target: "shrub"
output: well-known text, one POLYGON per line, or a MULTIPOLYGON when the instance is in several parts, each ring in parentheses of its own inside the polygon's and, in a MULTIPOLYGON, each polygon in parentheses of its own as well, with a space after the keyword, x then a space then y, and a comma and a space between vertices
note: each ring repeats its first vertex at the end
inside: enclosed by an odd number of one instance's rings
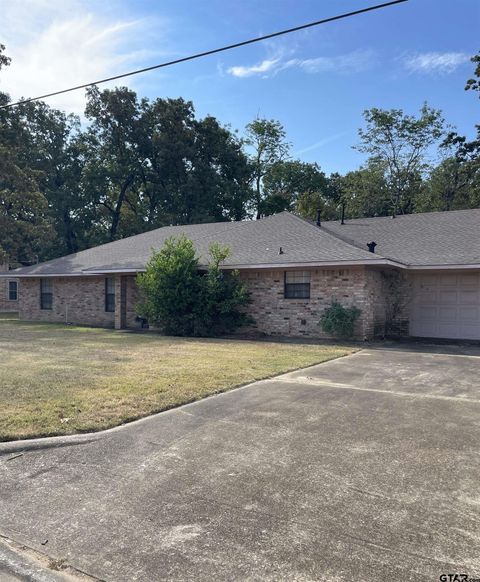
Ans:
POLYGON ((355 324, 361 313, 361 310, 355 307, 346 308, 334 300, 329 307, 325 309, 321 317, 320 324, 324 332, 341 339, 348 339, 353 336, 355 324))
POLYGON ((166 241, 164 247, 153 255, 147 264, 145 273, 137 276, 137 283, 143 295, 143 301, 137 308, 137 313, 162 329, 168 335, 195 336, 214 336, 230 332, 252 320, 241 310, 249 301, 249 293, 239 278, 238 272, 224 272, 219 266, 229 255, 229 249, 218 244, 212 244, 209 249, 210 261, 206 272, 200 272, 198 259, 192 241, 183 236, 179 239, 171 238, 166 241))

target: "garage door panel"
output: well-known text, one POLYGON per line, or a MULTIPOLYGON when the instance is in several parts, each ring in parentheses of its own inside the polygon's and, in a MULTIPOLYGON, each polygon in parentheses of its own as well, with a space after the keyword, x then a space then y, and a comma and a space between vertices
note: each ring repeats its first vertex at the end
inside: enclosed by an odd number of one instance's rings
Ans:
POLYGON ((438 317, 438 308, 435 306, 424 306, 418 305, 414 310, 414 319, 418 319, 418 320, 427 322, 428 321, 435 321, 438 317))
POLYGON ((479 273, 470 273, 461 274, 443 273, 441 274, 419 274, 414 277, 413 284, 413 293, 410 317, 410 335, 421 337, 431 337, 461 339, 480 339, 480 278, 479 273))
POLYGON ((457 303, 457 291, 455 290, 451 290, 441 289, 438 294, 438 300, 440 304, 447 305, 456 305, 457 303))
POLYGON ((458 317, 458 309, 455 307, 450 307, 440 306, 440 307, 437 312, 438 316, 438 318, 442 321, 456 322, 458 317))
MULTIPOLYGON (((417 298, 416 296, 415 303, 423 306, 427 306, 431 305, 432 301, 432 293, 431 291, 426 291, 422 288, 418 293, 417 298)), ((435 291, 434 290, 433 295, 437 296, 435 291)))
POLYGON ((464 289, 459 291, 459 304, 464 305, 479 305, 479 291, 475 289, 464 289))
POLYGON ((455 275, 439 275, 437 279, 437 284, 448 287, 456 287, 457 285, 457 276, 455 275))
POLYGON ((460 286, 466 285, 467 286, 477 286, 477 288, 480 284, 480 279, 478 274, 465 274, 463 275, 458 275, 458 282, 460 286))

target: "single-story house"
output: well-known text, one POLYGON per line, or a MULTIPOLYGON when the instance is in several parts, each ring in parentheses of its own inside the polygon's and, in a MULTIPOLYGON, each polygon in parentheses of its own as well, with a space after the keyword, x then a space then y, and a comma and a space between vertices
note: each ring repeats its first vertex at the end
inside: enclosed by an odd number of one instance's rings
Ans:
POLYGON ((346 220, 344 224, 339 221, 307 221, 287 211, 255 221, 227 222, 181 226, 168 226, 35 265, 2 272, 0 276, 0 311, 16 311, 23 320, 75 323, 124 329, 141 327, 134 309, 140 296, 135 282, 136 274, 143 271, 153 249, 160 249, 168 237, 185 235, 193 241, 201 261, 206 262, 209 245, 215 241, 230 246, 231 255, 222 267, 226 269, 238 269, 251 293, 252 302, 249 308, 255 322, 252 331, 267 335, 325 337, 318 323, 322 312, 334 299, 346 306, 357 306, 361 311, 356 333, 358 338, 407 336, 480 340, 480 209, 468 210, 346 220))

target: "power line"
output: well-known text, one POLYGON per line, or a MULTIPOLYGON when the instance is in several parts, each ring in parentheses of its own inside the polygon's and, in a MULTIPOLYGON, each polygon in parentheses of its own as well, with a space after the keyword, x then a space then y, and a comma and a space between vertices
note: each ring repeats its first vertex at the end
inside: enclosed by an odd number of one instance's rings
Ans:
POLYGON ((388 2, 372 6, 305 24, 236 43, 173 60, 107 78, 57 91, 0 106, 0 109, 8 108, 62 94, 119 79, 153 70, 162 68, 189 61, 259 42, 273 38, 324 24, 357 15, 409 1, 407 0, 393 0, 388 2))

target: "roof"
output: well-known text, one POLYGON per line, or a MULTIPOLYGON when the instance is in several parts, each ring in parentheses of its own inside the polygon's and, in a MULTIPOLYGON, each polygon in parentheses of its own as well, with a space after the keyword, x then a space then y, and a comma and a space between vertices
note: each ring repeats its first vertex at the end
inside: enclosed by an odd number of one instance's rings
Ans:
POLYGON ((199 256, 201 265, 207 263, 209 245, 214 242, 229 245, 232 254, 223 264, 227 267, 240 267, 244 268, 306 264, 360 264, 378 262, 381 258, 347 243, 335 236, 288 212, 278 214, 254 221, 226 222, 179 226, 164 227, 99 246, 39 264, 10 271, 8 275, 31 276, 58 275, 85 275, 97 273, 139 271, 143 270, 154 249, 159 250, 168 237, 185 235, 192 240, 199 256), (282 247, 282 254, 278 253, 282 247))
POLYGON ((322 228, 361 248, 366 248, 366 244, 372 241, 377 243, 375 253, 391 260, 402 263, 407 266, 426 267, 462 265, 480 265, 480 208, 455 211, 422 213, 389 217, 363 218, 348 220, 342 226, 339 221, 322 223, 322 228))
POLYGON ((406 268, 412 267, 473 266, 480 267, 480 209, 403 215, 395 218, 381 217, 347 220, 343 226, 337 221, 323 222, 321 228, 311 222, 285 212, 254 221, 226 222, 164 227, 39 264, 10 271, 2 276, 20 276, 87 275, 142 271, 154 250, 159 250, 168 237, 185 235, 192 240, 203 265, 207 263, 209 245, 214 242, 229 245, 232 254, 224 263, 224 267, 251 268, 327 265, 388 264, 406 268), (372 241, 378 243, 374 253, 369 253, 366 244, 372 241))

